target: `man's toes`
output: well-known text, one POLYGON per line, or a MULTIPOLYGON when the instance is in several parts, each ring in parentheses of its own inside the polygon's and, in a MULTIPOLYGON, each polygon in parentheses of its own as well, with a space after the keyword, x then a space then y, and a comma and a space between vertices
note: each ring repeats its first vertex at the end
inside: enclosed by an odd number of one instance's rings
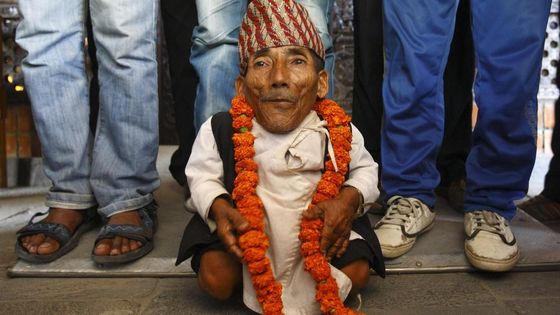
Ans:
POLYGON ((28 248, 30 245, 31 240, 31 236, 25 236, 20 239, 20 243, 25 249, 29 249, 28 248))
POLYGON ((130 252, 130 250, 129 239, 125 238, 123 238, 121 247, 121 251, 124 255, 125 254, 129 252, 130 252))
POLYGON ((116 236, 113 240, 112 248, 110 252, 110 255, 113 256, 120 255, 121 253, 121 247, 123 238, 119 236, 116 236))
POLYGON ((143 244, 139 241, 135 240, 130 240, 130 247, 131 251, 133 251, 141 247, 142 245, 143 244))
POLYGON ((112 246, 112 239, 101 239, 97 244, 94 250, 94 254, 100 256, 105 256, 110 254, 112 246))
POLYGON ((33 235, 30 240, 26 248, 27 248, 28 252, 32 254, 37 254, 37 250, 40 245, 44 242, 45 238, 46 238, 44 234, 40 233, 39 234, 33 235))
POLYGON ((50 254, 56 251, 60 248, 60 246, 59 242, 54 239, 47 237, 43 243, 38 246, 37 250, 37 254, 43 255, 50 254))

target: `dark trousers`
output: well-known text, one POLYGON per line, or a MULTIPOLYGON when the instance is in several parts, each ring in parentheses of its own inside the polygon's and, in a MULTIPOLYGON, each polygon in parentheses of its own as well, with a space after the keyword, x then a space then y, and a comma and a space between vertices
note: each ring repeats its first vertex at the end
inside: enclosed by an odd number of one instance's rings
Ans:
POLYGON ((90 62, 90 68, 92 72, 92 78, 90 84, 90 99, 89 97, 91 111, 90 112, 90 128, 94 135, 97 123, 99 107, 99 91, 98 68, 98 64, 96 55, 96 51, 94 38, 90 15, 88 13, 86 21, 86 29, 88 46, 87 47, 87 51, 90 62))
MULTIPOLYGON (((471 144, 472 83, 474 79, 474 52, 470 23, 470 0, 461 0, 458 8, 455 31, 444 77, 445 118, 444 136, 438 158, 437 166, 441 176, 441 185, 447 185, 452 181, 465 177, 465 163, 471 144)), ((370 152, 377 163, 381 162, 380 150, 381 146, 380 138, 383 114, 382 85, 384 65, 383 56, 382 6, 380 0, 354 0, 354 42, 355 48, 354 63, 354 85, 353 94, 352 121, 364 136, 366 149, 370 152)))
POLYGON ((194 126, 194 102, 196 95, 197 75, 189 61, 190 57, 191 37, 193 29, 197 24, 197 15, 195 0, 161 0, 161 11, 169 61, 169 67, 172 87, 173 101, 173 106, 175 113, 175 121, 179 142, 179 148, 172 154, 169 169, 175 180, 181 185, 186 186, 185 167, 190 156, 192 147, 196 134, 194 126))
MULTIPOLYGON (((544 189, 541 194, 550 199, 560 202, 560 125, 560 99, 557 99, 555 105, 555 124, 553 130, 551 142, 551 147, 553 154, 553 156, 550 162, 549 169, 545 177, 544 185, 544 189)), ((557 85, 560 89, 560 71, 557 71, 556 82, 557 85)))

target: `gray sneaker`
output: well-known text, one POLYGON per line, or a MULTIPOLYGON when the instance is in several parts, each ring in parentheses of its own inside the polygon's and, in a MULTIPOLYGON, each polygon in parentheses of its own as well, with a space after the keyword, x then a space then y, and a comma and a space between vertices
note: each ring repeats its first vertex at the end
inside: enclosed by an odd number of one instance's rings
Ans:
POLYGON ((395 258, 404 254, 410 250, 414 244, 418 235, 427 231, 433 227, 435 217, 435 213, 426 205, 421 201, 415 198, 408 198, 400 196, 393 196, 388 201, 388 209, 384 217, 375 225, 374 230, 380 242, 382 253, 385 258, 395 258))
POLYGON ((465 254, 469 262, 476 268, 487 271, 503 272, 512 269, 518 261, 520 255, 516 240, 511 230, 508 222, 501 216, 494 212, 484 210, 466 213, 464 220, 465 230, 467 237, 465 241, 465 254))

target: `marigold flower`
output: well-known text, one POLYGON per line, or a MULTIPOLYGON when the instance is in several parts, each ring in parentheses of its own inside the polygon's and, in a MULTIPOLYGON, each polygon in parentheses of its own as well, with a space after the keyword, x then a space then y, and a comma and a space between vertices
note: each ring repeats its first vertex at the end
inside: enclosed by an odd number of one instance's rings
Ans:
POLYGON ((242 249, 247 248, 260 248, 266 251, 269 245, 268 239, 265 233, 262 231, 251 230, 239 236, 238 240, 239 244, 242 249))
POLYGON ((265 226, 262 218, 258 217, 245 217, 249 225, 249 230, 263 230, 265 226))
POLYGON ((333 171, 327 170, 329 171, 325 171, 321 179, 323 180, 323 179, 332 183, 340 187, 343 184, 344 180, 344 176, 343 176, 340 174, 333 171))
POLYGON ((320 243, 317 241, 310 241, 306 242, 302 242, 300 249, 300 252, 303 257, 310 256, 315 254, 320 253, 320 243))
POLYGON ((326 258, 322 253, 318 252, 304 258, 304 269, 309 272, 315 281, 318 282, 328 279, 330 275, 330 266, 326 258))
POLYGON ((236 174, 242 171, 257 171, 257 166, 256 162, 251 159, 242 159, 244 160, 237 161, 235 167, 236 174))
POLYGON ((316 204, 323 201, 331 199, 335 196, 330 196, 323 192, 318 192, 313 196, 312 203, 315 204, 316 204))
POLYGON ((339 190, 340 187, 333 183, 323 179, 322 179, 318 182, 317 186, 317 190, 329 196, 334 197, 338 194, 339 190))
POLYGON ((234 180, 234 186, 236 186, 239 184, 249 184, 256 187, 258 183, 259 179, 257 173, 253 171, 245 171, 237 174, 236 178, 234 180))
POLYGON ((319 241, 321 237, 321 231, 316 230, 312 229, 308 229, 304 230, 301 230, 299 234, 299 238, 301 242, 319 241))
POLYGON ((256 290, 261 290, 266 287, 272 285, 275 281, 274 277, 271 270, 269 268, 266 272, 258 274, 252 276, 253 283, 256 290))
POLYGON ((232 195, 233 199, 236 200, 240 198, 240 196, 242 196, 250 194, 256 194, 256 185, 249 183, 240 183, 236 188, 235 186, 232 195))
POLYGON ((234 144, 235 147, 238 147, 253 146, 255 137, 252 133, 247 132, 245 133, 236 133, 232 136, 232 140, 234 144))
POLYGON ((317 293, 315 294, 322 296, 327 296, 332 293, 336 291, 338 296, 338 286, 334 278, 333 277, 329 277, 328 279, 320 281, 317 285, 317 293))
POLYGON ((254 195, 255 196, 249 195, 246 195, 242 196, 238 196, 241 198, 237 200, 235 200, 237 208, 258 208, 258 212, 263 212, 259 209, 261 209, 263 205, 262 202, 258 196, 254 195))
POLYGON ((248 248, 243 250, 243 259, 248 263, 250 263, 262 260, 265 258, 265 253, 266 251, 260 248, 248 248))
POLYGON ((251 159, 254 157, 255 153, 255 151, 253 147, 239 147, 234 149, 234 158, 237 162, 238 161, 245 159, 251 159))
POLYGON ((240 212, 243 216, 245 219, 253 217, 260 219, 262 221, 264 218, 264 214, 262 210, 262 208, 254 207, 246 207, 238 206, 239 213, 240 212))
POLYGON ((241 115, 245 115, 252 118, 254 114, 253 113, 253 109, 247 103, 245 98, 243 97, 234 97, 231 102, 230 115, 234 118, 241 115))
POLYGON ((300 226, 301 230, 309 229, 322 230, 323 226, 323 223, 321 219, 315 219, 311 220, 307 219, 302 219, 300 226))
POLYGON ((242 128, 244 128, 251 129, 253 125, 252 124, 252 119, 249 117, 244 115, 240 115, 233 119, 232 126, 234 129, 235 130, 239 130, 242 128))
POLYGON ((264 314, 283 314, 281 313, 283 306, 282 308, 282 304, 277 302, 264 302, 262 306, 264 314))
POLYGON ((249 273, 252 274, 260 274, 266 272, 269 268, 270 270, 270 265, 271 263, 268 257, 264 257, 264 259, 257 261, 251 263, 247 265, 249 273))

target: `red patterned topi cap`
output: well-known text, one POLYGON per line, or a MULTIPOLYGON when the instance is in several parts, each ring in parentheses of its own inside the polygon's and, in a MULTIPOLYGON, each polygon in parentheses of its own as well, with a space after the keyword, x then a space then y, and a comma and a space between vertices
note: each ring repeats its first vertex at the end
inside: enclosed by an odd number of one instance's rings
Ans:
POLYGON ((257 51, 267 48, 286 46, 300 46, 308 48, 315 52, 323 61, 325 57, 324 47, 318 32, 309 18, 307 10, 300 4, 292 0, 253 0, 249 5, 241 25, 239 37, 240 69, 242 71, 246 68, 249 57, 257 51))

